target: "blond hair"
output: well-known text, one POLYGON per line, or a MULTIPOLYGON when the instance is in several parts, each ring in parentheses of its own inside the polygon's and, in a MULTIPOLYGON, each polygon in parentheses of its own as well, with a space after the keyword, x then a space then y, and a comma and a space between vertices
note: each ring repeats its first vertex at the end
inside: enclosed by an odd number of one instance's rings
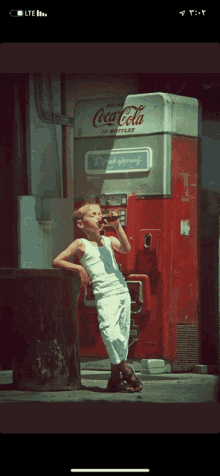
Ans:
POLYGON ((89 205, 96 205, 100 206, 99 201, 94 199, 86 199, 83 203, 78 209, 73 212, 72 216, 73 222, 74 220, 74 225, 76 225, 78 220, 83 220, 86 213, 87 209, 89 205))

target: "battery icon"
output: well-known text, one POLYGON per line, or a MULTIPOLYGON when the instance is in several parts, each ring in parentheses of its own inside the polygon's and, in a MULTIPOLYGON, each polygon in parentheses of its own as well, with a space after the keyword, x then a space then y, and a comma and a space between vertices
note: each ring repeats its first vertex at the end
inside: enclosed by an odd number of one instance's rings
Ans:
POLYGON ((10 13, 11 16, 14 17, 20 17, 24 15, 24 11, 22 10, 11 10, 10 13))

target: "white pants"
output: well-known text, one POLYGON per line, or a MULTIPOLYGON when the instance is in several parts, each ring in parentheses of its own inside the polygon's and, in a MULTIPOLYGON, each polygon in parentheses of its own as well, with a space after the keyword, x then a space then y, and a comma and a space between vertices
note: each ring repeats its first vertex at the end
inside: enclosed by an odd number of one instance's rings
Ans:
POLYGON ((129 292, 121 294, 106 298, 102 298, 96 301, 98 315, 99 327, 103 341, 112 364, 118 364, 123 360, 127 360, 128 350, 128 343, 130 332, 131 299, 129 292))

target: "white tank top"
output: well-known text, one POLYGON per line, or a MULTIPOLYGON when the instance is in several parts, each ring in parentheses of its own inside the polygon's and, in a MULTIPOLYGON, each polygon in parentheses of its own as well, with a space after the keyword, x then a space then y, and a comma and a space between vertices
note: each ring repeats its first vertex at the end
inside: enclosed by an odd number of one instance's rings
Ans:
POLYGON ((129 293, 125 279, 120 271, 113 252, 110 238, 103 235, 102 238, 104 239, 105 245, 100 247, 94 247, 87 239, 81 238, 85 246, 85 252, 83 257, 80 261, 86 270, 92 282, 94 295, 96 300, 105 297, 109 297, 116 294, 120 294, 125 292, 129 293))

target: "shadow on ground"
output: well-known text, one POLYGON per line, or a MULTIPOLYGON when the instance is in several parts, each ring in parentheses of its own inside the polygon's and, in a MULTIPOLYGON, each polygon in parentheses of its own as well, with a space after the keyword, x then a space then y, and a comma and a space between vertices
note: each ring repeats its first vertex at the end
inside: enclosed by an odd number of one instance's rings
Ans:
MULTIPOLYGON (((98 393, 106 393, 106 390, 107 389, 96 386, 92 387, 88 387, 83 385, 81 385, 81 388, 77 391, 82 391, 80 390, 86 391, 90 391, 98 393)), ((3 391, 10 391, 17 390, 17 388, 11 383, 7 384, 0 385, 0 392, 3 391)), ((61 390, 54 390, 52 391, 58 392, 63 391, 61 390)), ((66 390, 62 390, 65 392, 66 390)), ((33 392, 36 393, 36 391, 33 392)))
POLYGON ((88 391, 92 391, 98 393, 107 393, 106 390, 106 388, 97 387, 97 386, 92 387, 88 387, 83 385, 81 385, 81 389, 80 390, 88 391))

